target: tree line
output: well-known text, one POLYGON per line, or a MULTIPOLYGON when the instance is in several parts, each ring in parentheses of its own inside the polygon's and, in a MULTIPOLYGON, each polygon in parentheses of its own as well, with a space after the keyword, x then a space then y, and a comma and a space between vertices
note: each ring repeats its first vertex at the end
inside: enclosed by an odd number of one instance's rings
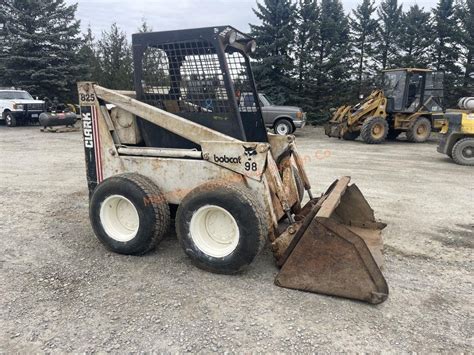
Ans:
POLYGON ((380 84, 381 70, 402 67, 430 68, 445 72, 445 105, 452 108, 461 96, 474 95, 474 0, 439 0, 432 12, 414 5, 406 9, 396 0, 382 0, 377 7, 373 0, 364 0, 349 14, 345 14, 340 0, 300 0, 296 2, 289 0, 260 0, 254 11, 261 23, 251 25, 251 34, 257 39, 258 47, 254 69, 259 88, 279 103, 300 105, 316 120, 327 119, 329 108, 349 102, 356 102, 360 94, 366 95, 380 84))
MULTIPOLYGON (((414 67, 431 68, 445 72, 445 104, 452 108, 459 97, 474 94, 474 0, 439 0, 435 8, 429 11, 416 5, 405 9, 397 0, 382 0, 377 7, 373 0, 363 0, 350 14, 345 13, 340 0, 257 0, 254 10, 260 23, 250 24, 251 35, 256 38, 258 46, 253 62, 258 89, 268 95, 275 103, 301 106, 314 121, 328 119, 329 108, 356 101, 360 94, 366 95, 380 84, 380 74, 383 69, 402 67, 414 67)), ((115 23, 96 40, 90 27, 81 35, 80 23, 76 18, 77 5, 67 5, 64 0, 3 0, 0 4, 0 86, 16 86, 28 90, 35 96, 57 97, 64 101, 75 100, 75 81, 80 80, 92 80, 112 89, 131 89, 133 72, 131 47, 126 34, 115 23)), ((138 30, 147 32, 153 30, 144 22, 138 30)))

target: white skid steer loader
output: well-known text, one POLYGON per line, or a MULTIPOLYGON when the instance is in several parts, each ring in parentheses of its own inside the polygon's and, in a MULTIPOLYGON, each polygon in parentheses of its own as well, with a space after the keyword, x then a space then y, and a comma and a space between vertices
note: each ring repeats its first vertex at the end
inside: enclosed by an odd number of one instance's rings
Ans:
POLYGON ((135 91, 114 91, 90 82, 78 82, 90 199, 90 220, 96 236, 106 247, 115 252, 136 255, 146 253, 160 241, 170 226, 170 210, 174 215, 177 236, 184 251, 198 267, 212 272, 231 274, 241 271, 250 264, 269 240, 280 269, 275 281, 278 286, 378 303, 388 298, 388 286, 380 270, 382 262, 382 246, 381 231, 386 225, 375 220, 373 211, 355 185, 349 185, 349 176, 338 179, 322 197, 315 198, 292 136, 279 136, 266 133, 249 59, 256 45, 253 39, 229 26, 196 29, 133 34, 134 78, 135 91), (255 99, 247 104, 240 102, 240 92, 252 92, 255 99), (300 206, 306 190, 310 199, 305 206, 300 206))

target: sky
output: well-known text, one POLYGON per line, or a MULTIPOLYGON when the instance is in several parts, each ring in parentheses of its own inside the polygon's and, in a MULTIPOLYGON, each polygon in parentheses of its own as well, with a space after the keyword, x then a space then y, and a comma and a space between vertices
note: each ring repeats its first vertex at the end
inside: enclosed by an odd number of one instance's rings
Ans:
MULTIPOLYGON (((244 32, 249 31, 249 23, 260 23, 251 9, 256 7, 256 0, 66 0, 67 4, 78 3, 77 15, 81 22, 83 32, 90 25, 95 36, 100 37, 101 31, 110 29, 110 25, 114 22, 129 35, 136 32, 143 19, 156 31, 202 27, 207 27, 219 25, 231 25, 244 32)), ((428 10, 436 5, 436 0, 405 0, 401 2, 406 9, 415 3, 428 10)), ((357 0, 342 0, 346 12, 350 12, 360 1, 357 0)))

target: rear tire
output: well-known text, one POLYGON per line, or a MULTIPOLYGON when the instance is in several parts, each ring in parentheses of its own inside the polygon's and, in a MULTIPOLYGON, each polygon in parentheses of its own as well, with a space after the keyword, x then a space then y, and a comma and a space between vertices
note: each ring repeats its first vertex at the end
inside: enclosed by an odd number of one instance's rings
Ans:
POLYGON ((419 117, 410 128, 406 131, 407 140, 411 142, 420 143, 424 142, 428 140, 430 136, 432 127, 431 126, 431 122, 425 117, 419 117))
POLYGON ((361 130, 361 138, 368 144, 379 144, 385 141, 389 130, 389 127, 387 122, 384 118, 380 117, 369 117, 363 122, 361 130))
POLYGON ((359 137, 360 133, 360 131, 350 132, 348 131, 344 133, 342 138, 345 140, 347 140, 351 141, 355 140, 359 137))
POLYGON ((9 127, 13 127, 17 126, 16 118, 15 118, 11 112, 8 112, 4 114, 6 126, 9 127))
POLYGON ((93 193, 90 203, 90 218, 93 229, 98 239, 110 250, 121 254, 140 255, 145 253, 157 245, 169 228, 170 218, 170 211, 164 196, 156 185, 149 179, 141 175, 133 173, 128 173, 110 177, 99 184, 93 193))
POLYGON ((176 222, 177 237, 183 249, 197 267, 215 273, 231 274, 239 272, 249 265, 261 251, 267 239, 268 231, 265 208, 255 199, 250 190, 241 185, 224 185, 214 182, 210 182, 197 187, 184 198, 177 211, 176 222))
POLYGON ((457 164, 469 166, 474 166, 474 138, 464 138, 456 142, 452 150, 452 158, 457 164))
POLYGON ((292 133, 294 131, 293 128, 292 123, 287 119, 279 119, 274 125, 274 130, 275 134, 283 135, 287 135, 292 133))

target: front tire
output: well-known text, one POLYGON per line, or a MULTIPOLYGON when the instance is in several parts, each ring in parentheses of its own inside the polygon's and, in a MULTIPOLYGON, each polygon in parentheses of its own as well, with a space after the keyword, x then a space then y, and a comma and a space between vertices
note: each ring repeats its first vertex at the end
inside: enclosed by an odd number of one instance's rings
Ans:
POLYGON ((294 131, 293 128, 292 123, 287 119, 280 119, 275 123, 274 128, 275 135, 276 134, 283 135, 287 135, 292 133, 294 131))
POLYGON ((8 112, 4 114, 5 118, 5 122, 7 127, 15 127, 17 124, 16 119, 11 112, 8 112))
POLYGON ((420 143, 424 142, 428 140, 430 136, 432 127, 431 126, 431 122, 425 117, 419 117, 410 128, 406 131, 407 140, 411 142, 420 143))
POLYGON ((361 138, 368 144, 379 144, 385 141, 389 130, 389 126, 385 118, 379 117, 368 117, 363 123, 361 129, 361 138))
POLYGON ((242 270, 250 264, 260 252, 265 244, 268 233, 265 208, 255 199, 250 190, 241 185, 224 185, 210 182, 197 187, 185 197, 178 208, 176 219, 176 229, 178 239, 183 249, 197 267, 214 273, 233 274, 242 270))
POLYGON ((474 138, 464 138, 456 142, 452 150, 452 158, 457 164, 469 166, 474 166, 474 138))
POLYGON ((90 203, 90 218, 93 229, 99 241, 110 250, 120 254, 139 255, 143 254, 155 247, 163 237, 169 226, 170 220, 169 208, 164 196, 156 185, 149 179, 141 175, 133 173, 128 173, 110 177, 99 184, 94 191, 90 203))

